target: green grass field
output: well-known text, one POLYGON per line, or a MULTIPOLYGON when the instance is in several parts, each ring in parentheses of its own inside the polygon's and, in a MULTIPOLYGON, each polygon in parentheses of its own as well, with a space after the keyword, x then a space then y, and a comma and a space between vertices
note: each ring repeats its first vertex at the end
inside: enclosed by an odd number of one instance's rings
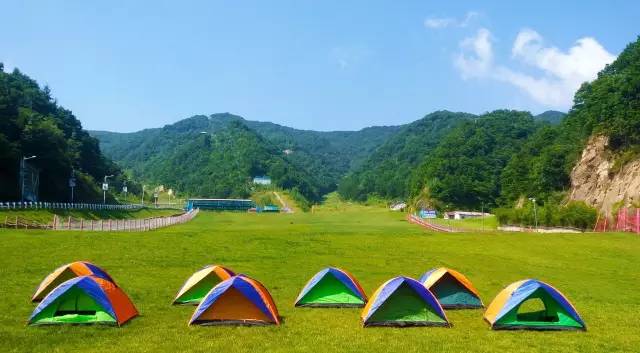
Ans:
POLYGON ((331 211, 335 205, 306 213, 284 214, 202 213, 190 223, 149 232, 97 233, 0 230, 0 294, 0 351, 37 352, 168 352, 183 351, 206 352, 276 351, 285 352, 467 352, 592 352, 637 351, 640 346, 639 324, 640 310, 640 237, 629 234, 560 234, 556 235, 483 233, 437 234, 406 222, 403 214, 365 207, 341 207, 339 211, 331 211), (387 279, 397 275, 418 276, 434 266, 449 266, 466 274, 479 290, 486 306, 505 285, 524 278, 536 278, 551 283, 567 295, 588 325, 588 332, 521 332, 491 331, 483 320, 481 310, 448 311, 453 328, 361 328, 358 309, 327 309, 293 308, 293 302, 300 289, 315 272, 328 265, 343 267, 356 275, 369 295, 387 279), (120 328, 96 326, 62 326, 28 327, 24 325, 34 306, 28 299, 44 276, 61 264, 81 259, 89 260, 105 268, 131 297, 141 315, 120 328), (195 307, 175 307, 170 304, 177 290, 191 273, 209 263, 223 264, 260 280, 272 293, 284 322, 281 327, 188 327, 187 322, 195 307))

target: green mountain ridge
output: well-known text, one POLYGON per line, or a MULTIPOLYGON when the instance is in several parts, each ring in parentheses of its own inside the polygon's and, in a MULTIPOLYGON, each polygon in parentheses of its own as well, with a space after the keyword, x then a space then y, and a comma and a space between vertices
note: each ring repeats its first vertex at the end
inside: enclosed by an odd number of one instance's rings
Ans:
POLYGON ((132 133, 118 133, 92 130, 92 135, 100 140, 101 148, 108 156, 133 173, 136 178, 169 185, 194 196, 214 197, 247 196, 251 186, 249 181, 253 176, 265 174, 269 175, 277 185, 286 188, 295 188, 311 201, 318 201, 322 195, 335 190, 338 181, 353 165, 357 165, 373 149, 398 130, 398 127, 374 127, 356 131, 343 131, 323 132, 295 129, 268 122, 249 121, 229 113, 208 115, 197 115, 160 128, 147 129, 132 133), (244 135, 253 134, 250 141, 261 147, 249 146, 249 139, 242 147, 251 150, 254 155, 243 154, 241 175, 227 169, 227 157, 206 152, 212 142, 219 148, 225 145, 222 136, 229 140, 225 143, 231 146, 241 127, 244 135), (205 171, 191 168, 198 163, 213 164, 216 160, 220 170, 227 170, 226 178, 212 170, 205 171), (173 170, 182 170, 183 178, 177 178, 164 172, 164 167, 173 170), (226 184, 225 187, 205 187, 206 184, 226 184), (210 179, 203 178, 203 172, 212 175, 210 179), (233 183, 226 180, 229 175, 233 175, 233 183), (209 154, 209 160, 205 162, 205 154, 209 154), (184 161, 189 161, 189 165, 183 165, 184 161), (202 141, 201 145, 192 141, 202 141), (282 175, 284 169, 287 175, 282 175))

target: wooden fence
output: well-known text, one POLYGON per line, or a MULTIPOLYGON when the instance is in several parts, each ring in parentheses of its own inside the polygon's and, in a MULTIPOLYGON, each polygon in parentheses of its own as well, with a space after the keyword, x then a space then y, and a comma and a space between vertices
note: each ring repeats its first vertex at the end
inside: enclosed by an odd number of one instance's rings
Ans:
POLYGON ((62 230, 91 231, 146 231, 178 224, 186 223, 195 217, 199 213, 199 209, 194 209, 186 213, 175 216, 140 219, 115 219, 93 220, 77 219, 70 217, 60 217, 56 215, 50 224, 41 224, 16 217, 5 217, 4 224, 2 224, 5 228, 24 229, 39 229, 62 230))
POLYGON ((410 214, 407 217, 407 219, 410 223, 417 224, 425 228, 436 231, 443 232, 464 232, 464 230, 448 227, 443 226, 434 224, 420 218, 420 217, 410 214))

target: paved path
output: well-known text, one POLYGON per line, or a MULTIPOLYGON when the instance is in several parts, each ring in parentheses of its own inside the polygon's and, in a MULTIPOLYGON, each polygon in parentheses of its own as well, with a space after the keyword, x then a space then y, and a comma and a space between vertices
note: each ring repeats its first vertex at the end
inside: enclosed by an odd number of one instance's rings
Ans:
POLYGON ((294 212, 291 208, 290 209, 286 203, 277 192, 274 191, 273 194, 275 195, 282 207, 283 212, 288 213, 294 213, 294 212))

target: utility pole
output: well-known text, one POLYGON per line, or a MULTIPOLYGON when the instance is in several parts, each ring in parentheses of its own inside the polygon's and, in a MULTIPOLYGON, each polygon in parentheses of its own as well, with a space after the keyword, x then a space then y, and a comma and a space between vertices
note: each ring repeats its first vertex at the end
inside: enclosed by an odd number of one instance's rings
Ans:
POLYGON ((113 175, 105 175, 104 177, 104 181, 102 186, 103 192, 103 204, 106 204, 106 192, 108 189, 108 184, 107 182, 108 178, 113 177, 113 175))
POLYGON ((143 208, 144 204, 144 192, 146 185, 143 184, 142 186, 141 201, 141 205, 143 208))
POLYGON ((27 157, 23 156, 21 159, 20 168, 20 178, 19 182, 20 196, 20 201, 24 201, 24 189, 25 189, 24 185, 25 173, 26 175, 25 168, 26 164, 25 162, 30 159, 36 158, 36 155, 31 155, 33 156, 27 157))
POLYGON ((485 229, 484 226, 484 220, 485 216, 484 211, 484 202, 482 202, 481 210, 482 224, 482 231, 483 233, 485 229))
POLYGON ((74 203, 74 189, 76 185, 75 173, 75 169, 73 167, 72 170, 71 175, 69 181, 69 186, 71 190, 71 203, 74 203))
POLYGON ((537 232, 538 230, 537 210, 536 207, 536 199, 534 198, 529 198, 529 200, 531 200, 533 204, 534 216, 535 231, 537 232))

